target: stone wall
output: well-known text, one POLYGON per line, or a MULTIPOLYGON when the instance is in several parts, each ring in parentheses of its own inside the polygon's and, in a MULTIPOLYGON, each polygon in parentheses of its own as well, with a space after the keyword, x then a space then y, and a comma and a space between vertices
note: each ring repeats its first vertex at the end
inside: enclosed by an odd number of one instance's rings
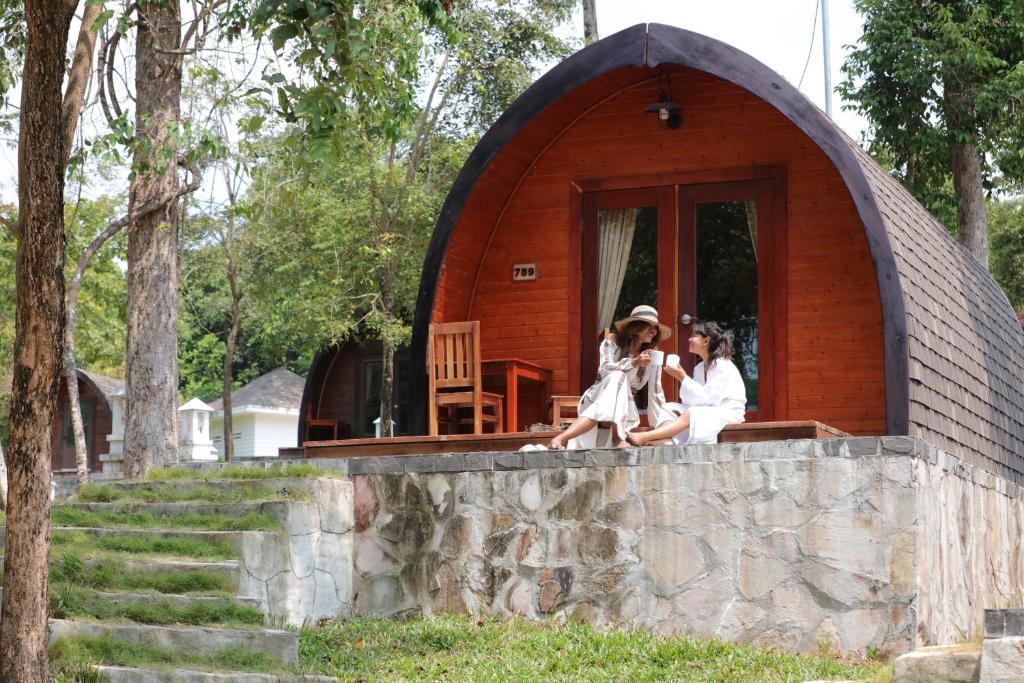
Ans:
POLYGON ((353 487, 351 482, 343 479, 318 478, 295 481, 294 486, 308 493, 309 501, 294 500, 278 503, 283 509, 279 516, 283 527, 280 531, 243 531, 241 547, 243 569, 240 594, 259 599, 262 610, 295 626, 322 617, 344 617, 350 614, 352 605, 353 487))
POLYGON ((627 623, 669 633, 686 631, 804 651, 823 645, 846 651, 874 648, 897 653, 921 644, 950 642, 980 634, 981 608, 1019 604, 1021 577, 1021 490, 908 436, 639 449, 354 459, 345 465, 355 484, 354 600, 357 614, 384 615, 412 611, 517 614, 536 619, 578 618, 597 624, 627 623))

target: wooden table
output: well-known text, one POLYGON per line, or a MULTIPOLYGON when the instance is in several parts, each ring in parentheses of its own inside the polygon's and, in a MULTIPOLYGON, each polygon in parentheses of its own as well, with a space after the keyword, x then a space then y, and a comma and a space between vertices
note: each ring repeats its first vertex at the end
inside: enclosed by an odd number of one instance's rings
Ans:
POLYGON ((544 421, 547 410, 547 399, 550 393, 551 370, 520 358, 500 358, 481 361, 481 374, 483 378, 492 377, 500 377, 504 379, 505 413, 505 432, 518 432, 529 426, 519 424, 519 380, 539 384, 541 391, 539 402, 539 414, 529 410, 523 412, 528 415, 533 412, 538 421, 544 421))

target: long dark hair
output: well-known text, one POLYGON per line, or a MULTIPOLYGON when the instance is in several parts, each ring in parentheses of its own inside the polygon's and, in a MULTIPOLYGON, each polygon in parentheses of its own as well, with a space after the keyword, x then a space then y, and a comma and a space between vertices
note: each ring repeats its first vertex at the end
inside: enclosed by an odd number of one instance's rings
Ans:
POLYGON ((697 321, 693 325, 690 333, 709 338, 708 359, 706 365, 706 371, 719 359, 731 360, 734 356, 733 335, 732 331, 724 329, 717 323, 712 321, 697 321))
POLYGON ((620 329, 613 324, 610 329, 616 344, 623 353, 636 355, 656 346, 660 339, 661 328, 655 324, 656 334, 650 343, 640 343, 639 338, 640 333, 652 324, 641 320, 634 320, 627 323, 620 329))

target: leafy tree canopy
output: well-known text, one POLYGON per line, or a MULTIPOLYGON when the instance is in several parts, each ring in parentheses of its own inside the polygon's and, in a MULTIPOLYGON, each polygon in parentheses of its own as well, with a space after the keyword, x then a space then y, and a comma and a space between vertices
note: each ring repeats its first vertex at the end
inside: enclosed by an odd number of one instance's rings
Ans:
POLYGON ((865 21, 862 41, 855 46, 843 68, 846 78, 838 90, 870 123, 868 137, 870 153, 889 163, 911 192, 951 228, 956 202, 950 181, 950 149, 953 142, 972 142, 984 156, 987 189, 999 185, 1019 187, 1024 175, 1024 3, 1001 0, 945 0, 939 3, 916 0, 857 0, 855 6, 865 21))

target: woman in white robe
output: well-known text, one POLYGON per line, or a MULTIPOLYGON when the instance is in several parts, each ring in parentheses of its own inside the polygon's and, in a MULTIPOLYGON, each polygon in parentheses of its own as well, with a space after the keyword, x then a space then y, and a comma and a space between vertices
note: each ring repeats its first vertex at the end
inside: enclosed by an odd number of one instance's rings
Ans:
POLYGON ((656 310, 649 306, 636 306, 628 317, 615 323, 599 348, 598 379, 582 396, 578 406, 578 418, 568 429, 551 440, 549 448, 584 448, 626 445, 624 437, 627 432, 641 424, 634 394, 647 382, 648 373, 644 370, 650 363, 650 351, 660 341, 671 336, 671 328, 659 323, 656 310), (602 423, 611 426, 608 430, 598 429, 602 423))
POLYGON ((676 418, 663 421, 654 430, 643 432, 628 431, 626 439, 632 445, 669 442, 679 444, 715 443, 719 433, 726 424, 744 422, 746 391, 741 374, 733 362, 732 334, 713 322, 696 322, 689 340, 689 352, 700 356, 702 360, 697 365, 691 378, 682 368, 665 365, 665 371, 681 382, 679 403, 668 403, 664 405, 676 418))

